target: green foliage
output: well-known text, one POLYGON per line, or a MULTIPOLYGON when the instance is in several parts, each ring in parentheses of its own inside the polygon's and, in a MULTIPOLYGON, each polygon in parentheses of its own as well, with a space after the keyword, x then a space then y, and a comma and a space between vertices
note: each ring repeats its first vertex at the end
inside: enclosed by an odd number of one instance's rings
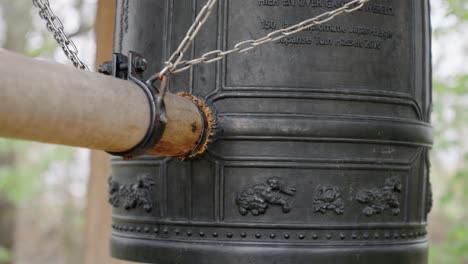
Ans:
POLYGON ((459 75, 454 77, 450 80, 437 80, 439 79, 434 80, 433 87, 433 91, 437 96, 450 95, 467 95, 468 91, 468 75, 459 75))
POLYGON ((45 40, 43 45, 39 47, 25 51, 25 53, 27 56, 34 57, 43 56, 46 54, 53 54, 57 44, 56 44, 55 40, 51 37, 50 37, 45 40))
POLYGON ((441 0, 444 5, 446 9, 446 16, 455 18, 455 21, 451 20, 451 22, 445 25, 441 25, 433 30, 433 37, 440 37, 445 34, 452 33, 464 28, 467 20, 468 20, 468 0, 441 0))
POLYGON ((449 264, 468 263, 468 224, 463 223, 453 227, 449 233, 446 243, 431 245, 430 250, 430 263, 438 264, 440 263, 449 264))
POLYGON ((0 263, 4 263, 9 262, 11 261, 11 257, 10 252, 6 249, 0 246, 0 263))
MULTIPOLYGON (((444 238, 440 241, 431 241, 429 258, 430 263, 437 264, 441 263, 448 264, 468 263, 468 213, 465 208, 468 203, 468 149, 466 145, 466 131, 468 131, 468 74, 459 74, 441 78, 435 72, 433 81, 434 109, 433 113, 436 139, 433 150, 434 154, 448 151, 457 153, 458 157, 465 157, 463 162, 458 165, 454 173, 447 173, 442 170, 436 170, 439 175, 433 173, 432 177, 442 183, 438 188, 445 187, 439 202, 441 206, 435 209, 446 219, 443 225, 447 228, 444 238)), ((447 7, 446 14, 450 23, 444 23, 434 30, 433 36, 435 41, 449 34, 460 34, 460 40, 466 44, 466 36, 461 36, 460 32, 468 25, 468 0, 447 0, 442 3, 447 7)), ((465 52, 458 56, 467 56, 465 52)))
POLYGON ((436 140, 434 148, 436 151, 445 150, 452 148, 458 148, 463 147, 459 145, 460 138, 453 138, 455 137, 446 138, 444 135, 450 130, 459 132, 459 136, 463 134, 463 130, 466 126, 466 120, 468 120, 468 107, 463 99, 468 97, 468 75, 459 75, 446 79, 435 79, 433 82, 434 103, 433 110, 434 121, 436 122, 435 127, 436 140), (448 111, 451 111, 455 116, 451 119, 444 118, 444 112, 448 111))
POLYGON ((447 0, 447 3, 449 7, 448 9, 448 13, 453 15, 457 16, 458 19, 463 20, 468 20, 468 2, 465 0, 447 0))
POLYGON ((446 189, 441 198, 441 203, 444 207, 457 207, 456 214, 448 214, 448 222, 444 224, 449 227, 447 236, 443 241, 439 241, 430 245, 430 252, 429 256, 430 262, 434 264, 445 263, 449 264, 468 263, 468 213, 465 209, 465 207, 468 202, 468 166, 465 161, 465 166, 456 173, 449 181, 446 189))
POLYGON ((31 143, 15 140, 0 139, 0 160, 7 160, 4 164, 0 164, 0 191, 5 194, 7 198, 13 202, 19 202, 24 199, 26 199, 40 190, 42 182, 39 175, 48 169, 52 161, 69 160, 72 156, 73 148, 58 146, 45 146, 35 143, 31 143))
POLYGON ((455 202, 459 201, 468 202, 468 168, 465 167, 457 172, 449 181, 448 184, 447 189, 441 199, 441 204, 447 204, 451 202, 455 202))

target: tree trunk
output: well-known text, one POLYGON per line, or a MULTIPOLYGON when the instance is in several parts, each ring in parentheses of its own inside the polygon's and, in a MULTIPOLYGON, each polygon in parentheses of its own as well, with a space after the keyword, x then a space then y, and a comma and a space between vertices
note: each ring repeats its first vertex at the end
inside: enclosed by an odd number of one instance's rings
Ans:
MULTIPOLYGON (((22 53, 25 51, 25 38, 31 26, 31 18, 29 14, 32 3, 29 1, 8 1, 2 0, 0 4, 2 4, 5 24, 6 28, 5 43, 3 44, 3 48, 22 53)), ((9 201, 4 194, 0 193, 0 246, 11 252, 12 254, 14 245, 15 228, 17 209, 16 205, 9 201)), ((0 158, 0 166, 12 166, 14 162, 14 153, 7 153, 0 158)), ((0 262, 0 264, 8 264, 11 262, 0 262)))
MULTIPOLYGON (((16 211, 16 206, 7 199, 5 197, 1 192, 0 194, 0 213, 1 211, 0 218, 0 247, 12 253, 13 248, 14 244, 14 238, 16 211)), ((8 264, 13 263, 9 261, 3 263, 0 259, 0 264, 8 264)))

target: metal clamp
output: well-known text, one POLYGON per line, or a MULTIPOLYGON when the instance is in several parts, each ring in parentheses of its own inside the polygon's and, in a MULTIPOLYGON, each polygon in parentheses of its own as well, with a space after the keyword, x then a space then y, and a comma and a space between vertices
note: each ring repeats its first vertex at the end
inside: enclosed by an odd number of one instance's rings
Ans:
POLYGON ((128 159, 143 155, 146 153, 156 145, 162 137, 167 121, 166 111, 163 99, 167 88, 167 77, 161 76, 160 80, 162 86, 160 90, 153 86, 151 82, 147 81, 147 82, 142 81, 141 73, 146 69, 146 62, 140 54, 133 52, 129 52, 128 60, 124 59, 125 56, 118 54, 114 54, 112 65, 112 76, 120 78, 126 78, 132 81, 142 88, 146 95, 150 106, 150 125, 144 138, 135 146, 131 149, 123 152, 106 152, 115 156, 121 156, 128 159), (123 74, 123 70, 127 70, 126 74, 123 74))

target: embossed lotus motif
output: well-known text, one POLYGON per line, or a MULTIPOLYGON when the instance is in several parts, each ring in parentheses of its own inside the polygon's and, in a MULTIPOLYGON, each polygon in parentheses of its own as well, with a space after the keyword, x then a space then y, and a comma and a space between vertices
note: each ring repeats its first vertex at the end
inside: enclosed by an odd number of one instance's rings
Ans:
POLYGON ((313 198, 313 206, 314 212, 319 212, 325 214, 328 210, 332 210, 338 215, 343 214, 344 210, 344 204, 340 196, 339 188, 335 186, 325 185, 319 185, 315 194, 313 198))

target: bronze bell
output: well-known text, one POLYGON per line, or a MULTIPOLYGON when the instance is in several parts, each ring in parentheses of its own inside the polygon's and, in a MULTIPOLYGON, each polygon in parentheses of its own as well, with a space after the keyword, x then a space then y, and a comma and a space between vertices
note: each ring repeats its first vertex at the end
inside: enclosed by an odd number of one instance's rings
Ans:
MULTIPOLYGON (((202 155, 184 160, 169 157, 145 156, 131 160, 113 159, 113 174, 109 181, 113 218, 112 255, 117 258, 148 263, 210 264, 361 263, 427 263, 426 221, 430 206, 430 190, 428 151, 432 144, 432 129, 429 124, 431 108, 431 78, 429 4, 427 0, 373 0, 356 12, 337 17, 331 21, 239 55, 233 54, 214 64, 200 66, 173 76, 168 88, 172 93, 185 92, 201 99, 217 116, 216 138, 202 155)), ((227 50, 242 40, 256 38, 343 5, 347 0, 237 0, 221 1, 199 34, 187 56, 193 59, 210 50, 227 50)), ((156 70, 181 41, 205 1, 118 0, 114 52, 124 54, 134 50, 149 61, 148 69, 156 70)))

